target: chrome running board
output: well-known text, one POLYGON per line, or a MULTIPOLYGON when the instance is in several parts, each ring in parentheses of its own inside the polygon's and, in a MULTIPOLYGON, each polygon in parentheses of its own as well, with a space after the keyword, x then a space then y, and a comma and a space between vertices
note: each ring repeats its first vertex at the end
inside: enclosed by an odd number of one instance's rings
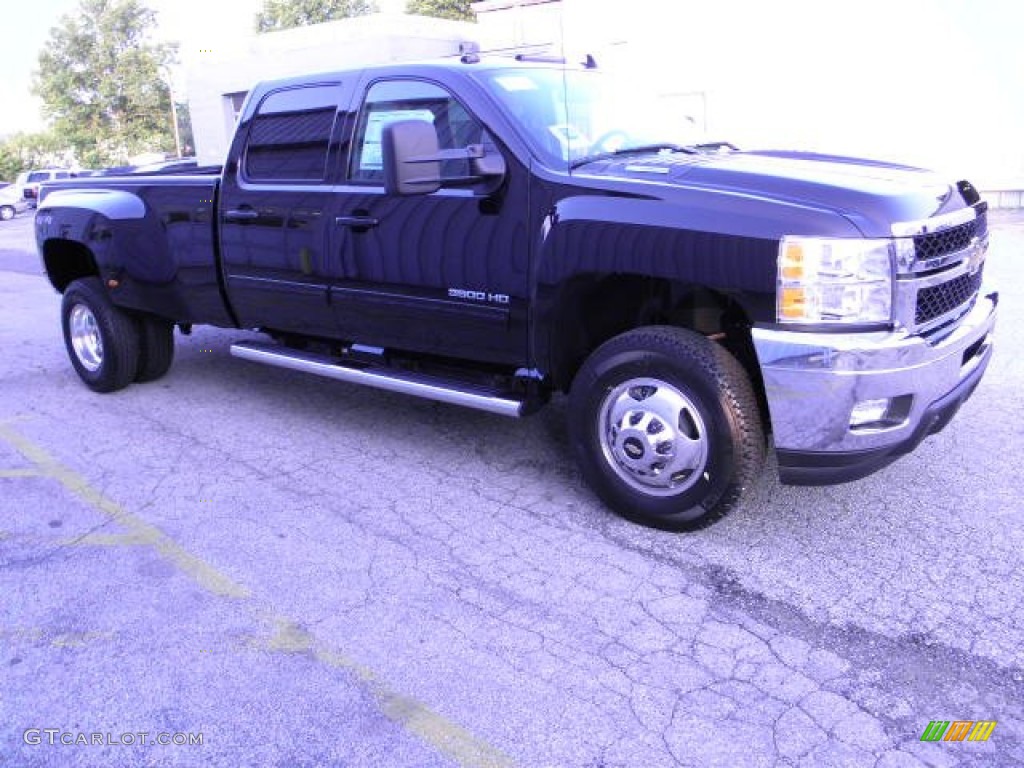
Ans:
POLYGON ((232 344, 230 350, 233 356, 259 363, 313 374, 350 383, 360 384, 397 393, 411 395, 515 418, 521 417, 525 410, 525 401, 504 396, 499 393, 461 384, 457 385, 443 378, 386 369, 360 368, 348 366, 332 358, 301 351, 287 349, 268 343, 243 341, 232 344))

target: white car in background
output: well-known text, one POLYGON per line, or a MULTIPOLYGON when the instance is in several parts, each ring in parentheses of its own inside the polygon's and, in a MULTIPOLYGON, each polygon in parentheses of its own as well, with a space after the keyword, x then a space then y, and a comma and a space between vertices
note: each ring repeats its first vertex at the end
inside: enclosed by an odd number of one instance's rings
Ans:
POLYGON ((19 186, 15 184, 6 186, 0 189, 0 220, 7 221, 15 217, 17 214, 29 209, 29 202, 23 197, 19 186))
POLYGON ((69 169, 37 169, 26 172, 20 175, 16 184, 22 196, 29 201, 30 207, 35 207, 39 194, 39 188, 41 184, 53 180, 66 179, 75 177, 76 173, 69 169))

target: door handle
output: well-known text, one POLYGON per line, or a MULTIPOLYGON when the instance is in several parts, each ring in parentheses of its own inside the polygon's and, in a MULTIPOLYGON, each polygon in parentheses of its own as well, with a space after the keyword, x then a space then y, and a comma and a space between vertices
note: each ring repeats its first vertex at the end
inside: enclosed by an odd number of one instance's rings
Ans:
POLYGON ((224 213, 224 219, 228 221, 241 221, 254 220, 259 218, 259 212, 251 208, 239 209, 229 210, 224 213))
POLYGON ((349 227, 355 229, 368 229, 379 225, 379 219, 370 216, 356 215, 350 216, 340 216, 335 218, 336 225, 349 227))

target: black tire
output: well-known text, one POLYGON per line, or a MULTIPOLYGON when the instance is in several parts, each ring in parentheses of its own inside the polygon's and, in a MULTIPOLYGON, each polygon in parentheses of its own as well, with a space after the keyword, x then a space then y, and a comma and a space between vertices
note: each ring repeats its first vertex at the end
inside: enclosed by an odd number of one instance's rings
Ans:
POLYGON ((62 325, 66 348, 75 370, 86 385, 95 392, 112 392, 123 388, 132 382, 137 371, 139 352, 139 338, 135 319, 112 303, 99 278, 92 277, 73 281, 65 291, 62 302, 62 325))
POLYGON ((165 375, 173 362, 174 354, 174 324, 161 318, 148 315, 143 315, 136 318, 139 335, 139 351, 137 368, 134 378, 136 382, 142 383, 156 380, 165 375))
POLYGON ((757 399, 745 370, 726 349, 689 330, 666 326, 648 326, 612 338, 591 354, 579 371, 571 388, 568 412, 571 443, 584 478, 607 505, 622 516, 645 525, 672 530, 694 530, 716 521, 737 504, 744 489, 760 474, 765 459, 765 441, 757 399))
POLYGON ((0 206, 0 220, 6 221, 14 218, 16 214, 16 209, 12 206, 8 205, 0 206))

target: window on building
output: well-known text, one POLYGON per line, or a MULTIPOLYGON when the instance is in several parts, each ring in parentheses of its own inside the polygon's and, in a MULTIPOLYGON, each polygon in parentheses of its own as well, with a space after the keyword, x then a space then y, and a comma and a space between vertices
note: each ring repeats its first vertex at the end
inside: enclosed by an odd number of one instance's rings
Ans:
POLYGON ((339 84, 286 89, 272 93, 263 100, 254 116, 249 130, 245 152, 244 171, 246 177, 255 181, 282 181, 317 182, 326 179, 328 153, 341 91, 339 84))
MULTIPOLYGON (((361 112, 349 170, 350 178, 357 181, 381 181, 383 177, 383 161, 381 147, 381 137, 384 125, 403 120, 421 120, 431 124, 437 132, 440 149, 464 148, 469 145, 489 141, 481 124, 457 101, 444 89, 434 84, 412 80, 377 81, 368 91, 361 112)), ((442 161, 441 168, 442 178, 466 177, 470 174, 469 161, 464 159, 442 161)))

